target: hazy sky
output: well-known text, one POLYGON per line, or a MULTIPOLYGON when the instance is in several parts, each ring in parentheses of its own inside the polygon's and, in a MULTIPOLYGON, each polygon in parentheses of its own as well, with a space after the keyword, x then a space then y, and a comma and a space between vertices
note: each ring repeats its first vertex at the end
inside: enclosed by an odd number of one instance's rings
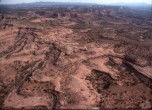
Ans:
POLYGON ((113 3, 124 2, 128 3, 129 1, 129 3, 138 2, 143 2, 148 4, 152 4, 152 0, 2 0, 1 4, 2 3, 8 3, 6 4, 11 3, 9 4, 16 3, 25 3, 32 2, 36 2, 43 1, 41 2, 45 1, 43 2, 48 1, 50 1, 53 2, 51 1, 56 2, 82 2, 97 3, 106 3, 104 4, 109 3, 113 3))

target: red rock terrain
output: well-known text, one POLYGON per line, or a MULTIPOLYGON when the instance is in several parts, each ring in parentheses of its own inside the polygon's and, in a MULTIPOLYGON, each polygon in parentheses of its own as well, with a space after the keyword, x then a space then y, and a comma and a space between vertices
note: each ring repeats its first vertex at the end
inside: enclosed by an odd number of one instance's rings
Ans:
POLYGON ((151 30, 152 20, 148 11, 144 11, 140 14, 140 10, 131 9, 126 7, 122 7, 94 6, 90 7, 86 6, 69 6, 59 7, 51 7, 31 8, 26 7, 22 8, 17 8, 11 7, 0 13, 0 108, 5 109, 84 109, 97 109, 101 108, 112 109, 124 109, 131 108, 148 109, 152 108, 152 37, 151 30))

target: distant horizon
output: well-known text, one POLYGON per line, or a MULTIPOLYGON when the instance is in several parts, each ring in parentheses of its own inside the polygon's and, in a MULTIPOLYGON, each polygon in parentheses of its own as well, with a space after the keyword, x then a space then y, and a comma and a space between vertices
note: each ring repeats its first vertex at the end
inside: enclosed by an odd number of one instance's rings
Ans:
POLYGON ((1 0, 1 3, 0 4, 17 4, 28 3, 43 2, 56 2, 71 3, 89 3, 104 4, 108 4, 106 5, 111 4, 116 4, 120 3, 125 4, 143 4, 141 3, 145 4, 150 5, 152 4, 152 1, 150 0, 133 0, 135 1, 129 0, 107 0, 109 1, 105 0, 86 0, 88 1, 84 0, 25 0, 27 1, 19 0, 10 0, 12 1, 8 0, 1 0))

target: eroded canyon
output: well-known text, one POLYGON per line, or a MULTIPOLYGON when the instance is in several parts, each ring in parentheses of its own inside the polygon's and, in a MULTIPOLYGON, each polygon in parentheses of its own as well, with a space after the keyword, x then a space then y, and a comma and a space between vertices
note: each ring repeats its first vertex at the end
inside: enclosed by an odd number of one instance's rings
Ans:
POLYGON ((117 108, 121 109, 132 108, 138 108, 147 109, 152 108, 152 32, 152 21, 150 12, 131 9, 127 7, 93 6, 55 6, 53 7, 18 7, 11 7, 0 13, 0 108, 7 109, 83 109, 104 108, 108 109, 117 108))

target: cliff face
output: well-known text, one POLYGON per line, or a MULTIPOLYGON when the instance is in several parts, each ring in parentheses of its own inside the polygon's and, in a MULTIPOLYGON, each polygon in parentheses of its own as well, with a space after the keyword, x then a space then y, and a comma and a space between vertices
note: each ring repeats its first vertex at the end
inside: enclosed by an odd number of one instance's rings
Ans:
POLYGON ((123 8, 120 13, 120 7, 114 7, 102 6, 98 7, 72 6, 70 8, 68 7, 57 7, 50 8, 46 7, 36 8, 30 8, 26 7, 22 8, 14 8, 10 10, 7 10, 7 13, 0 14, 0 108, 17 109, 23 108, 28 109, 77 109, 100 108, 123 108, 121 109, 130 108, 142 108, 144 109, 151 108, 152 97, 152 46, 151 25, 152 21, 148 16, 147 12, 142 13, 145 17, 141 16, 139 10, 132 10, 128 8, 123 8))

